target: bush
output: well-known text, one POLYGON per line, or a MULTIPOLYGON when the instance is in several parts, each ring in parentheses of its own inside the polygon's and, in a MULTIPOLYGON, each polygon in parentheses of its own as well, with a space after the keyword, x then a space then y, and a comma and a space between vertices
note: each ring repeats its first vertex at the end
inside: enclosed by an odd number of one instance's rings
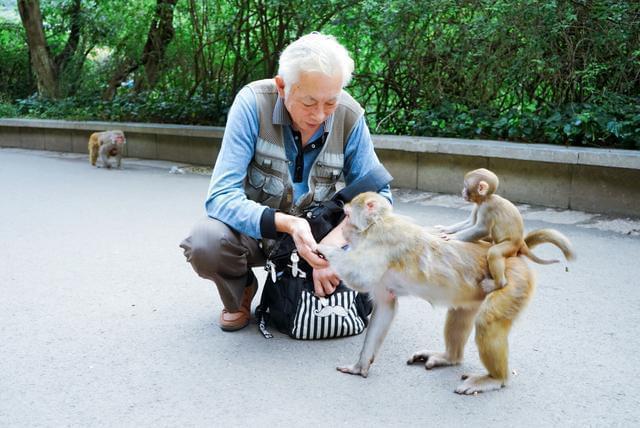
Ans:
POLYGON ((472 109, 460 104, 445 103, 426 109, 413 112, 413 117, 408 123, 406 132, 413 135, 425 135, 447 137, 499 139, 535 143, 544 143, 632 149, 640 149, 640 98, 629 98, 613 97, 608 104, 570 103, 555 110, 545 109, 540 111, 512 108, 504 112, 499 112, 486 109, 472 109))
POLYGON ((119 94, 111 101, 105 101, 100 99, 99 95, 70 97, 60 100, 54 101, 36 96, 18 100, 16 112, 23 116, 38 118, 51 118, 73 120, 96 120, 130 122, 175 123, 209 125, 223 125, 225 120, 228 109, 215 102, 212 97, 197 94, 188 98, 183 94, 170 91, 150 91, 137 94, 131 93, 119 94))
MULTIPOLYGON (((489 109, 471 108, 461 104, 446 103, 415 111, 395 122, 393 131, 410 135, 466 138, 475 139, 479 138, 568 145, 633 149, 640 149, 640 98, 624 98, 611 96, 607 104, 576 103, 568 104, 557 109, 521 109, 513 108, 500 112, 489 109)), ((153 91, 139 94, 120 94, 112 101, 104 101, 96 97, 71 97, 54 101, 34 96, 19 100, 17 106, 0 102, 0 117, 18 116, 75 120, 100 120, 109 121, 171 123, 210 125, 224 125, 228 109, 217 104, 212 97, 197 95, 187 98, 177 93, 153 91)), ((386 132, 384 128, 373 132, 386 132)))
POLYGON ((18 115, 18 111, 14 104, 7 103, 0 101, 0 118, 6 118, 17 117, 18 115))

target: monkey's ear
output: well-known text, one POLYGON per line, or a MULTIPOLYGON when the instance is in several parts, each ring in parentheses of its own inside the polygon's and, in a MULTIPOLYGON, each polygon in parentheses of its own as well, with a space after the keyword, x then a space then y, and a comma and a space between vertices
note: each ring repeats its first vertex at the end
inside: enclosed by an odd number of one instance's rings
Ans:
POLYGON ((478 184, 478 194, 481 196, 487 196, 487 194, 489 191, 489 183, 483 180, 479 180, 481 181, 478 184))
POLYGON ((368 213, 370 213, 374 211, 377 207, 376 201, 372 199, 370 199, 366 201, 366 209, 368 213))

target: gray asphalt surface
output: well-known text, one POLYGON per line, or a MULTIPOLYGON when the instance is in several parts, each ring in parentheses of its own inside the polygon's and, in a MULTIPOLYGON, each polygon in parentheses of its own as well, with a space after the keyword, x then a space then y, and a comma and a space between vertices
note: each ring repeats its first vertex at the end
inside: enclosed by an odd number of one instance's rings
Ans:
MULTIPOLYGON (((255 324, 237 333, 223 333, 216 324, 222 306, 214 286, 194 274, 177 245, 202 213, 209 176, 197 174, 170 174, 171 163, 123 159, 124 170, 92 169, 85 156, 0 148, 0 427, 61 426, 164 427, 265 426, 638 426, 640 415, 638 372, 640 309, 640 223, 633 220, 523 206, 527 230, 553 226, 571 238, 579 256, 566 273, 563 265, 533 266, 538 274, 538 293, 512 331, 510 365, 514 373, 509 386, 499 391, 470 397, 452 393, 463 373, 483 370, 472 338, 467 345, 465 362, 461 366, 425 371, 422 365, 406 366, 406 358, 419 348, 443 349, 444 310, 413 298, 401 298, 399 314, 367 379, 338 373, 335 366, 356 360, 365 335, 329 341, 296 341, 275 332, 275 339, 264 340, 255 324)), ((396 190, 396 209, 425 225, 446 224, 465 218, 469 208, 458 197, 396 190)), ((552 246, 535 250, 542 257, 560 256, 552 246)))

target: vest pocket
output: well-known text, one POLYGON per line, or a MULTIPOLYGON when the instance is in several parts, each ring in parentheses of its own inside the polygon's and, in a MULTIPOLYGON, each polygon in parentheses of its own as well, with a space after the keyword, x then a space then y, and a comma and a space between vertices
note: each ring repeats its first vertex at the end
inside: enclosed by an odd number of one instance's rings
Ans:
POLYGON ((342 175, 343 161, 343 154, 333 154, 325 153, 318 161, 315 166, 315 172, 314 177, 315 185, 313 199, 316 202, 320 202, 329 199, 336 191, 336 183, 342 175))
POLYGON ((261 169, 252 163, 250 164, 245 185, 245 192, 248 198, 254 201, 276 209, 280 208, 281 201, 284 195, 285 187, 283 182, 280 178, 261 169))
POLYGON ((321 202, 327 200, 332 196, 335 191, 335 183, 319 181, 315 185, 315 189, 313 198, 315 202, 321 202))
POLYGON ((328 153, 323 153, 316 163, 315 175, 322 180, 327 180, 333 183, 337 181, 342 174, 342 170, 344 166, 344 157, 342 154, 328 153))

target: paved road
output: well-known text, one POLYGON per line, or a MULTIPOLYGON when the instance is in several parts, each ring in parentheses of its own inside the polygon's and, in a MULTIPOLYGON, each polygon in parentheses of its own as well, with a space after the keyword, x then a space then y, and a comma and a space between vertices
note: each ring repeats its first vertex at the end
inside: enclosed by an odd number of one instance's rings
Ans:
MULTIPOLYGON (((213 286, 196 276, 182 256, 177 244, 202 213, 208 177, 200 174, 169 174, 170 163, 124 159, 124 170, 94 169, 83 156, 0 148, 0 427, 54 426, 355 426, 638 426, 640 415, 638 376, 640 308, 640 225, 637 221, 523 206, 527 228, 555 227, 573 239, 579 258, 566 273, 562 265, 537 266, 539 291, 511 334, 511 367, 515 373, 507 389, 465 398, 452 393, 462 373, 482 370, 473 340, 468 343, 466 361, 460 366, 427 372, 420 366, 405 366, 405 358, 419 348, 441 348, 444 311, 412 298, 401 299, 399 313, 368 379, 337 373, 335 365, 355 361, 364 336, 329 341, 299 342, 278 334, 271 340, 264 340, 255 325, 236 333, 223 333, 215 324, 222 305, 213 286)), ((458 197, 396 191, 397 209, 426 225, 455 222, 468 214, 458 197)), ((558 256, 551 247, 538 249, 541 256, 558 256)))

